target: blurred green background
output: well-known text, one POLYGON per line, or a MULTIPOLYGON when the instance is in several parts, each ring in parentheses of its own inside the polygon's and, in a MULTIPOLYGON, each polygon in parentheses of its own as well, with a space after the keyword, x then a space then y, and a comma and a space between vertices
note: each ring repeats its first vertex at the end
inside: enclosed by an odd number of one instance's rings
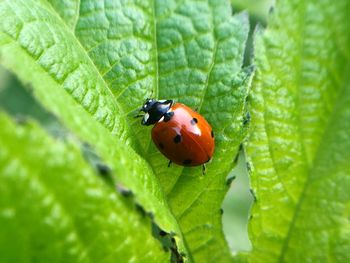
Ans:
POLYGON ((262 24, 266 25, 267 19, 268 14, 275 2, 275 0, 231 0, 232 7, 234 12, 245 10, 249 12, 252 21, 263 23, 262 24))
MULTIPOLYGON (((233 252, 248 251, 252 248, 248 236, 247 227, 250 207, 253 201, 253 198, 250 192, 249 181, 246 162, 242 153, 239 156, 238 164, 228 177, 236 176, 236 178, 232 183, 229 191, 223 203, 223 228, 225 235, 230 247, 233 252)), ((48 132, 56 136, 61 136, 64 132, 55 118, 38 104, 32 96, 29 88, 24 89, 22 84, 16 78, 16 77, 0 66, 0 109, 8 112, 19 121, 24 121, 27 116, 35 119, 40 122, 42 126, 46 128, 48 132)), ((234 13, 240 12, 247 9, 250 15, 251 29, 251 35, 257 23, 266 26, 268 13, 275 0, 231 0, 234 13)), ((247 45, 246 60, 246 65, 251 64, 252 44, 251 36, 247 45)))
POLYGON ((231 250, 233 252, 249 251, 251 248, 251 244, 248 237, 247 227, 250 207, 253 201, 253 198, 250 192, 249 181, 246 162, 243 154, 241 153, 236 167, 229 176, 235 176, 235 178, 231 185, 231 187, 223 203, 223 229, 231 250))

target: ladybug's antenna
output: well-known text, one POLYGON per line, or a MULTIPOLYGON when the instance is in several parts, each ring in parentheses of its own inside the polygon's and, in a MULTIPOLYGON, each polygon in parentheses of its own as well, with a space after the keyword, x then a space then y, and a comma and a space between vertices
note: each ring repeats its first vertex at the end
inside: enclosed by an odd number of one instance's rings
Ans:
POLYGON ((151 92, 151 98, 155 97, 152 95, 154 95, 153 92, 154 94, 154 89, 152 87, 151 92))
POLYGON ((139 113, 142 111, 142 107, 140 108, 139 108, 136 110, 134 111, 137 111, 137 115, 134 116, 134 118, 135 118, 143 117, 144 115, 139 113))

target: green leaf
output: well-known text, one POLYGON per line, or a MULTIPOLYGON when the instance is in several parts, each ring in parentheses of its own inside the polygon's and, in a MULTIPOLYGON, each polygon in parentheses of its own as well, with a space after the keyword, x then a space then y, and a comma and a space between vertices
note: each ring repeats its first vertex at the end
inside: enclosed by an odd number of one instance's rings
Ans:
POLYGON ((348 17, 350 2, 346 0, 334 1, 300 1, 280 1, 276 8, 276 12, 269 23, 270 27, 258 39, 256 54, 257 58, 257 76, 253 85, 250 104, 252 117, 251 130, 247 151, 252 163, 252 184, 257 200, 253 210, 250 231, 253 249, 248 258, 252 262, 260 261, 267 262, 348 262, 350 258, 350 191, 350 110, 350 25, 348 17))
POLYGON ((152 237, 149 230, 150 224, 148 219, 137 214, 130 202, 124 200, 99 178, 83 158, 77 145, 71 140, 61 141, 52 139, 41 129, 33 123, 28 123, 24 126, 15 125, 8 117, 1 113, 0 118, 0 150, 0 262, 25 262, 29 260, 37 262, 115 262, 116 258, 121 261, 126 262, 134 261, 141 262, 149 262, 155 259, 165 262, 169 260, 170 255, 163 250, 161 243, 152 237))
POLYGON ((135 200, 147 211, 154 215, 154 219, 161 229, 169 233, 175 233, 178 244, 179 250, 185 253, 185 249, 181 239, 181 233, 176 222, 167 206, 163 193, 155 176, 145 161, 140 158, 129 146, 130 142, 125 121, 117 107, 115 99, 88 56, 72 33, 53 11, 50 5, 43 1, 4 1, 0 2, 0 16, 9 18, 0 21, 0 55, 1 63, 15 72, 25 82, 30 83, 37 97, 45 107, 57 115, 65 126, 72 131, 82 140, 90 144, 107 165, 111 166, 112 174, 116 181, 131 189, 135 196, 135 200))

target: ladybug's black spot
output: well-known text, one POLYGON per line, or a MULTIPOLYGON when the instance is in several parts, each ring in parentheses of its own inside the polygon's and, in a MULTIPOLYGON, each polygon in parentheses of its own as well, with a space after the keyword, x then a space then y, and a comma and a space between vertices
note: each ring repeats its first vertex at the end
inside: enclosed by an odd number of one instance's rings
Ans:
POLYGON ((214 133, 212 129, 211 132, 211 137, 214 138, 214 133))
POLYGON ((159 147, 162 149, 164 149, 164 145, 161 143, 159 143, 159 147))
POLYGON ((196 118, 194 118, 189 122, 193 125, 194 125, 199 122, 198 121, 196 118))
POLYGON ((192 161, 191 159, 187 159, 183 161, 183 164, 186 165, 190 164, 192 161))
POLYGON ((181 142, 182 138, 181 135, 177 134, 174 138, 173 141, 174 139, 174 143, 176 143, 176 144, 181 142))

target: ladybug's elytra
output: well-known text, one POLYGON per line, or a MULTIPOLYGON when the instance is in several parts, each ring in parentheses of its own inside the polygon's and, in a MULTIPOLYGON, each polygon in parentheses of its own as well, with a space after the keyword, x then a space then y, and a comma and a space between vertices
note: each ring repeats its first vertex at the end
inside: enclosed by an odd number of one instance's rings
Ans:
POLYGON ((194 166, 203 165, 211 159, 213 154, 215 145, 214 140, 214 134, 211 127, 205 119, 201 115, 185 105, 180 103, 176 103, 172 100, 161 100, 147 99, 145 103, 140 110, 144 112, 144 115, 137 115, 143 117, 141 125, 155 125, 152 129, 152 138, 154 143, 161 153, 170 160, 169 164, 173 162, 179 165, 186 166, 194 166))

